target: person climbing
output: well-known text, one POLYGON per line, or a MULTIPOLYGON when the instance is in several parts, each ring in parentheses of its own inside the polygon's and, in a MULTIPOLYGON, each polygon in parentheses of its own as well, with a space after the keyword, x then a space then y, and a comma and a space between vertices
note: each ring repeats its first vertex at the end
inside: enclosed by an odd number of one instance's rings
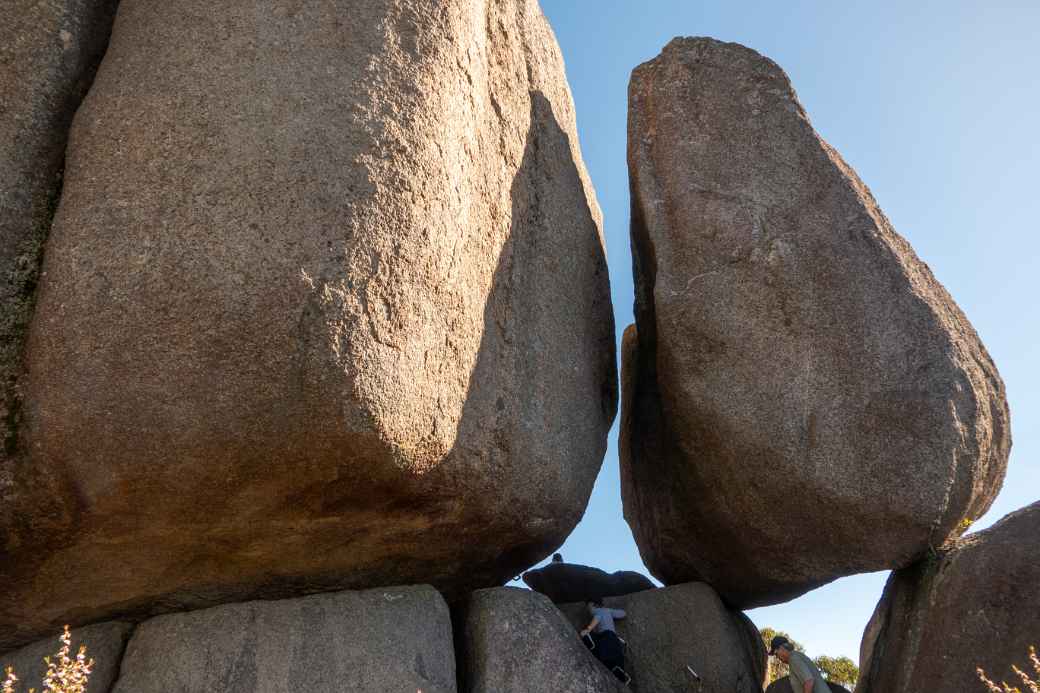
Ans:
POLYGON ((562 554, 558 553, 554 553, 551 562, 554 563, 564 563, 563 559, 562 554))
POLYGON ((793 693, 830 693, 830 689, 826 683, 820 671, 809 657, 801 652, 795 651, 793 646, 788 639, 783 636, 777 635, 771 641, 768 655, 775 656, 789 666, 790 674, 789 679, 793 693))
POLYGON ((602 600, 593 600, 588 603, 588 609, 592 619, 586 627, 580 633, 582 639, 597 658, 621 681, 626 684, 631 680, 624 668, 624 646, 615 629, 615 619, 622 619, 626 617, 626 612, 621 609, 615 609, 604 606, 602 600))

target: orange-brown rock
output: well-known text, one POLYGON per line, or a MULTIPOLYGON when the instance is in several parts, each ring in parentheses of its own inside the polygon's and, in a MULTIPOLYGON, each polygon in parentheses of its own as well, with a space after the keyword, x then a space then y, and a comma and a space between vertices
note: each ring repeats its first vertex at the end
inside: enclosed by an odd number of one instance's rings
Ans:
POLYGON ((122 0, 107 54, 71 132, 63 196, 50 238, 27 350, 26 434, 34 465, 54 481, 45 495, 21 487, 30 528, 0 561, 0 646, 62 623, 333 589, 426 582, 450 593, 500 583, 553 551, 581 517, 600 464, 616 403, 612 315, 598 208, 578 150, 574 113, 559 48, 535 0, 337 0, 272 2, 264 8, 199 0, 168 3, 122 0), (63 532, 49 545, 34 545, 33 523, 48 512, 63 532))
POLYGON ((746 47, 702 39, 674 39, 659 56, 634 70, 630 86, 629 146, 637 331, 626 336, 620 454, 625 512, 648 569, 666 585, 704 579, 731 605, 745 607, 781 602, 843 575, 904 566, 952 536, 964 517, 977 518, 988 508, 1003 482, 1010 442, 1008 409, 1000 376, 970 323, 906 241, 896 233, 857 174, 816 134, 787 77, 776 64, 746 47))

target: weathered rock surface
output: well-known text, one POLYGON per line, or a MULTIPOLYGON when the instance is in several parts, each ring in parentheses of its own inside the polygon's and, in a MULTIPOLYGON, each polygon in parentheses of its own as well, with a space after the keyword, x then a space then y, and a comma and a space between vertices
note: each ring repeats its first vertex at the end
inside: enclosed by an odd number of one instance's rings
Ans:
MULTIPOLYGON (((705 693, 761 692, 766 672, 766 651, 758 630, 745 614, 728 609, 711 587, 703 583, 689 583, 604 599, 605 605, 626 610, 626 618, 616 622, 619 635, 627 641, 626 669, 632 677, 632 688, 640 693, 663 693, 683 690, 701 690, 705 693), (703 688, 699 689, 686 666, 690 667, 703 679, 703 688)), ((577 631, 591 620, 584 603, 559 606, 577 631)))
POLYGON ((934 559, 926 560, 892 574, 870 623, 865 631, 860 654, 860 677, 855 693, 900 693, 925 690, 941 693, 960 693, 981 688, 975 669, 981 666, 992 680, 1016 681, 1011 665, 1028 670, 1028 647, 1037 644, 1040 622, 1040 501, 1007 516, 987 530, 963 537, 934 559))
POLYGON ((608 670, 597 661, 581 642, 575 630, 546 596, 531 591, 505 587, 475 591, 465 603, 463 617, 464 629, 458 654, 464 665, 463 686, 466 693, 529 693, 533 691, 548 691, 563 693, 613 693, 625 690, 608 670))
POLYGON ((522 577, 524 582, 532 589, 546 595, 555 603, 582 602, 613 596, 620 596, 636 592, 656 588, 651 580, 645 576, 633 571, 619 571, 609 574, 598 568, 576 564, 564 563, 551 563, 541 568, 525 572, 522 577))
POLYGON ((49 230, 60 188, 66 140, 72 117, 93 77, 94 69, 104 50, 114 14, 115 0, 6 0, 0 22, 0 525, 7 535, 0 538, 0 564, 6 548, 19 541, 22 534, 32 532, 38 539, 54 530, 55 519, 38 515, 31 521, 27 519, 30 508, 21 506, 16 488, 36 487, 57 492, 55 478, 27 463, 19 433, 22 414, 21 363, 27 328, 33 309, 43 243, 49 230))
MULTIPOLYGON (((803 693, 800 691, 793 691, 788 675, 778 679, 765 688, 765 693, 803 693)), ((832 682, 826 682, 832 693, 850 693, 847 689, 840 685, 832 682)))
POLYGON ((56 481, 47 494, 66 534, 38 566, 30 561, 32 533, 2 562, 8 590, 0 599, 0 638, 9 643, 58 624, 71 613, 83 620, 349 587, 426 582, 452 592, 501 583, 558 547, 581 516, 602 458, 616 400, 612 315, 598 208, 578 151, 573 109, 557 44, 535 0, 276 1, 262 11, 199 0, 171 3, 122 0, 105 61, 72 129, 62 200, 50 239, 28 346, 27 427, 35 466, 56 481))
POLYGON ((1010 443, 1009 418, 1002 380, 974 330, 942 286, 889 223, 856 173, 815 133, 785 74, 775 63, 742 46, 705 39, 676 39, 656 58, 634 70, 630 86, 629 148, 637 331, 627 334, 623 370, 622 482, 625 511, 648 569, 666 585, 700 579, 714 585, 729 604, 743 608, 783 601, 843 575, 906 565, 952 536, 963 517, 977 518, 989 507, 1003 480, 1010 443))
POLYGON ((426 693, 453 693, 456 688, 451 626, 447 605, 435 590, 422 586, 335 593, 288 600, 232 604, 203 610, 156 617, 139 625, 129 643, 113 693, 168 693, 172 691, 219 691, 229 693, 279 693, 287 691, 381 693, 388 691, 422 691, 426 693))
MULTIPOLYGON (((121 659, 128 639, 133 629, 131 623, 109 622, 72 630, 70 656, 75 657, 81 645, 86 645, 88 658, 94 660, 94 666, 89 677, 86 693, 108 693, 119 672, 121 659)), ((25 691, 34 687, 37 691, 43 690, 42 683, 48 667, 43 659, 48 656, 56 660, 55 656, 62 646, 59 633, 52 637, 44 639, 15 651, 0 655, 0 673, 10 666, 18 678, 17 691, 25 691)))

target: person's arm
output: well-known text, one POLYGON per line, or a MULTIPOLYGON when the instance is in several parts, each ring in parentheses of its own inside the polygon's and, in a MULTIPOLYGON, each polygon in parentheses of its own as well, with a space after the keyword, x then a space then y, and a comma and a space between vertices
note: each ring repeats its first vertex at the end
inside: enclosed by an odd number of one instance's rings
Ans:
POLYGON ((611 609, 611 614, 613 618, 618 619, 624 619, 626 616, 626 612, 621 609, 611 609))
POLYGON ((589 624, 581 632, 581 636, 585 636, 596 627, 599 623, 599 617, 594 615, 589 624))

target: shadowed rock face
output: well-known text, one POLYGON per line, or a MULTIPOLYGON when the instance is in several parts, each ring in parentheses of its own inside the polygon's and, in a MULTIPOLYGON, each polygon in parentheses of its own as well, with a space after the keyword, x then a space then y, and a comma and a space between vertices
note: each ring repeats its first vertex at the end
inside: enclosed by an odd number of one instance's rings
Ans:
POLYGON ((6 550, 31 536, 41 545, 49 544, 61 530, 64 510, 54 503, 49 514, 30 518, 17 502, 22 488, 32 486, 45 491, 43 495, 60 495, 61 482, 49 471, 32 466, 19 433, 23 417, 22 359, 27 330, 33 311, 43 249, 60 192, 66 140, 74 113, 89 86, 106 45, 115 10, 115 0, 5 0, 0 21, 0 529, 0 564, 6 550))
POLYGON ((905 565, 951 536, 963 517, 979 517, 990 505, 1003 480, 1010 443, 1008 411, 1000 376, 969 322, 903 238, 895 232, 856 173, 815 133, 786 76, 776 64, 745 47, 704 39, 675 39, 658 57, 634 70, 630 86, 629 149, 637 329, 626 333, 623 362, 621 449, 624 511, 649 570, 666 584, 704 579, 733 606, 747 607, 780 602, 841 576, 905 565))
POLYGON ((541 568, 523 573, 523 580, 530 588, 547 596, 555 603, 581 602, 604 598, 610 596, 618 596, 655 588, 650 579, 634 571, 619 571, 609 574, 602 570, 584 565, 561 563, 551 563, 541 568))
POLYGON ((923 690, 951 693, 982 689, 975 669, 981 666, 992 680, 1018 681, 1011 669, 1012 664, 1028 671, 1028 647, 1037 644, 1040 620, 1040 501, 1008 515, 992 527, 960 539, 938 555, 892 574, 871 620, 865 630, 860 655, 860 677, 855 693, 906 693, 923 690))
POLYGON ((551 691, 555 693, 616 693, 625 690, 605 667, 599 663, 580 641, 577 634, 563 616, 545 596, 531 591, 508 587, 475 591, 464 603, 459 655, 463 669, 464 693, 528 693, 534 691, 551 691))
POLYGON ((425 693, 455 693, 456 687, 450 616, 443 598, 430 587, 390 587, 382 589, 321 595, 289 600, 233 604, 198 611, 157 617, 139 625, 129 643, 113 693, 167 693, 171 691, 220 691, 230 693, 255 693, 263 691, 302 690, 315 693, 409 691, 421 690, 425 693))
MULTIPOLYGON (((627 642, 625 668, 632 677, 632 689, 640 693, 698 690, 704 693, 756 693, 761 691, 766 671, 766 651, 758 629, 745 614, 727 608, 713 589, 704 583, 690 583, 604 599, 605 606, 626 610, 626 618, 616 621, 617 631, 627 642), (702 679, 701 689, 688 671, 690 666, 702 679)), ((586 604, 566 604, 558 607, 578 631, 591 620, 586 604)))
POLYGON ((264 10, 198 0, 170 3, 123 0, 99 75, 72 128, 62 199, 50 239, 27 351, 26 435, 34 469, 45 470, 54 487, 44 493, 22 484, 15 499, 28 527, 0 561, 0 645, 76 621, 358 586, 428 582, 452 594, 504 581, 558 547, 581 516, 602 458, 616 402, 612 315, 598 208, 577 148, 573 110, 556 41, 534 0, 335 0, 274 2, 264 10), (39 551, 32 528, 47 520, 60 538, 39 551))

